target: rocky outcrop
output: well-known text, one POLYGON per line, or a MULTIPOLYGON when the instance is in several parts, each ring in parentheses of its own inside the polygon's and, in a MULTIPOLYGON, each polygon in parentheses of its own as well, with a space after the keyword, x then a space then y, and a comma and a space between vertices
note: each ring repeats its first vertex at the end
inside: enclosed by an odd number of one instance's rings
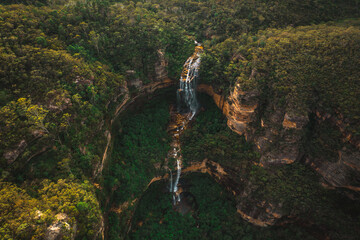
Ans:
POLYGON ((111 121, 111 125, 112 124, 119 114, 125 110, 138 99, 145 96, 153 94, 156 90, 169 87, 175 84, 175 82, 168 78, 166 78, 161 81, 155 82, 148 84, 144 85, 138 89, 137 93, 131 97, 129 91, 126 86, 126 91, 122 100, 118 105, 116 108, 115 112, 111 121))
POLYGON ((256 145, 258 150, 261 154, 261 164, 264 166, 275 164, 289 164, 294 162, 299 159, 300 153, 300 139, 301 141, 304 126, 307 124, 308 120, 307 116, 299 116, 291 113, 290 111, 286 113, 280 109, 276 109, 274 105, 268 105, 261 117, 259 122, 259 108, 258 91, 244 92, 238 83, 227 98, 216 93, 211 86, 200 84, 197 91, 208 93, 213 98, 217 106, 221 109, 228 119, 227 124, 232 131, 245 136, 247 140, 253 141, 256 145))
POLYGON ((282 217, 281 211, 278 210, 282 208, 279 206, 275 206, 272 204, 268 202, 264 201, 243 201, 245 200, 241 201, 237 204, 237 211, 241 216, 244 220, 246 220, 251 223, 258 226, 265 227, 273 225, 277 222, 275 221, 279 219, 282 217))
POLYGON ((9 165, 13 163, 18 158, 21 153, 23 153, 27 146, 27 144, 25 140, 21 140, 16 149, 9 151, 4 153, 3 157, 7 160, 7 162, 9 165))
POLYGON ((290 111, 284 111, 283 109, 279 109, 272 104, 269 104, 261 116, 261 124, 253 127, 251 138, 256 145, 259 152, 261 153, 260 163, 265 166, 276 164, 289 164, 293 163, 301 158, 302 154, 300 150, 304 133, 304 129, 309 120, 306 115, 297 115, 290 111), (261 131, 255 132, 256 128, 261 131))
POLYGON ((197 88, 199 92, 204 92, 212 97, 216 104, 228 118, 228 122, 227 123, 230 129, 237 133, 241 135, 243 134, 247 135, 247 130, 248 126, 254 119, 255 115, 255 111, 258 105, 256 98, 257 94, 256 92, 252 92, 248 93, 241 91, 240 87, 241 86, 237 85, 234 90, 227 98, 219 94, 218 95, 210 85, 200 84, 197 88))
MULTIPOLYGON (((290 108, 280 108, 274 103, 259 104, 259 95, 256 91, 248 92, 243 91, 238 84, 227 98, 217 93, 212 87, 201 83, 197 90, 211 96, 216 104, 226 116, 229 128, 238 134, 245 136, 247 140, 255 143, 257 150, 261 154, 259 166, 268 167, 281 164, 291 164, 303 158, 306 153, 303 151, 306 138, 305 134, 309 125, 309 112, 300 112, 290 108)), ((307 156, 306 162, 314 168, 322 177, 322 185, 329 188, 341 188, 360 192, 360 155, 359 151, 360 143, 352 134, 346 131, 347 123, 340 115, 335 117, 325 113, 316 112, 317 124, 321 124, 325 120, 331 121, 332 125, 338 128, 343 137, 343 141, 352 144, 351 150, 344 147, 338 154, 338 158, 335 162, 324 158, 313 159, 311 156, 307 156)), ((211 163, 207 162, 200 166, 194 165, 189 168, 206 172, 213 176, 233 193, 236 199, 238 213, 246 220, 258 226, 265 226, 274 225, 283 215, 281 202, 271 202, 256 198, 252 195, 256 191, 249 181, 239 178, 233 168, 226 168, 226 172, 218 171, 214 167, 210 169, 211 163)), ((223 165, 218 169, 224 169, 223 165)))
POLYGON ((212 86, 204 84, 199 84, 197 87, 197 91, 199 92, 203 92, 212 97, 216 105, 222 110, 225 115, 228 113, 228 107, 229 107, 225 97, 224 97, 221 95, 216 93, 213 88, 212 86))
MULTIPOLYGON (((154 76, 148 76, 149 79, 156 83, 157 82, 163 82, 168 80, 168 72, 167 70, 168 62, 165 57, 165 53, 163 49, 158 49, 157 51, 158 59, 155 63, 154 68, 154 76)), ((136 75, 136 71, 134 70, 127 70, 126 73, 126 77, 127 87, 132 88, 132 87, 136 89, 141 90, 144 88, 147 88, 148 85, 144 85, 143 81, 137 76, 136 75)))
POLYGON ((55 216, 56 220, 47 228, 45 235, 45 239, 48 240, 52 240, 69 239, 73 240, 75 239, 76 231, 77 227, 75 222, 72 227, 68 222, 70 221, 67 215, 63 213, 60 213, 55 216))
POLYGON ((315 113, 317 118, 317 122, 320 124, 325 121, 329 121, 338 128, 338 129, 341 133, 343 137, 343 142, 348 142, 354 146, 358 149, 360 149, 360 139, 359 137, 355 137, 354 134, 347 130, 347 128, 349 125, 346 120, 340 112, 336 111, 336 115, 332 115, 323 111, 319 110, 316 110, 315 113))
POLYGON ((248 131, 249 127, 249 124, 255 121, 256 114, 256 110, 258 106, 258 98, 257 100, 258 92, 256 91, 246 92, 242 91, 239 84, 237 84, 232 92, 231 92, 229 98, 228 96, 229 111, 227 115, 228 120, 227 124, 233 131, 239 134, 243 134, 247 137, 249 135, 248 131))
POLYGON ((108 155, 108 152, 111 141, 111 135, 110 131, 106 130, 105 133, 105 134, 107 141, 106 147, 103 155, 102 160, 99 166, 95 167, 95 169, 93 175, 95 177, 97 177, 98 174, 102 172, 104 165, 104 163, 108 155))
POLYGON ((360 191, 360 151, 347 151, 346 149, 338 152, 338 157, 337 161, 333 162, 326 160, 328 159, 314 158, 307 158, 306 162, 314 168, 322 177, 322 185, 328 188, 342 188, 358 192, 360 191))
POLYGON ((330 114, 320 110, 315 110, 315 123, 318 127, 326 122, 328 126, 332 126, 333 128, 338 130, 341 139, 342 145, 341 149, 332 149, 333 151, 337 151, 337 157, 330 158, 325 156, 308 156, 306 159, 306 163, 310 165, 316 171, 322 176, 322 185, 328 188, 340 188, 360 192, 360 142, 347 128, 349 124, 339 111, 334 114, 330 114))
POLYGON ((155 75, 156 73, 155 80, 158 81, 162 81, 167 78, 168 78, 168 74, 167 69, 168 63, 165 57, 165 52, 161 49, 160 48, 157 52, 159 58, 157 62, 155 64, 155 75))

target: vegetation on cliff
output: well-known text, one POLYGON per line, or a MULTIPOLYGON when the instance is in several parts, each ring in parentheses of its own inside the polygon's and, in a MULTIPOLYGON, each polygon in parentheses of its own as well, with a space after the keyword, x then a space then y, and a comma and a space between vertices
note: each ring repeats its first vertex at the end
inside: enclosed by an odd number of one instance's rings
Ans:
MULTIPOLYGON (((311 231, 312 230, 298 224, 289 224, 282 226, 264 228, 255 226, 245 221, 236 212, 236 203, 230 193, 217 183, 208 174, 192 173, 182 178, 186 193, 185 201, 190 205, 190 210, 184 214, 174 210, 171 201, 171 196, 168 194, 159 194, 159 192, 164 192, 166 188, 166 182, 157 182, 150 186, 141 199, 132 220, 132 230, 129 235, 128 239, 230 239, 316 239, 311 231)), ((319 236, 324 233, 318 232, 319 236)))
MULTIPOLYGON (((261 231, 256 228, 248 226, 251 231, 246 234, 240 231, 235 236, 242 236, 246 239, 246 235, 251 235, 255 239, 263 239, 269 237, 284 239, 290 238, 287 234, 302 238, 311 239, 315 236, 314 229, 321 236, 328 236, 332 239, 340 239, 344 238, 353 239, 358 233, 357 227, 360 223, 358 202, 347 199, 344 192, 326 189, 320 184, 320 178, 315 171, 301 163, 296 163, 289 165, 281 165, 271 168, 265 168, 259 165, 259 154, 253 150, 254 148, 250 143, 246 142, 244 138, 229 130, 226 124, 225 118, 213 102, 209 101, 209 97, 201 96, 202 107, 206 109, 197 116, 191 128, 186 130, 181 138, 184 160, 186 164, 193 162, 202 162, 205 158, 221 164, 221 166, 230 169, 231 179, 236 181, 237 187, 232 189, 238 191, 236 199, 232 204, 241 209, 252 209, 269 204, 276 207, 266 211, 273 211, 280 216, 289 216, 289 219, 283 221, 288 221, 287 228, 289 232, 276 227, 261 231), (351 208, 353 213, 348 213, 351 208), (345 206, 341 202, 346 202, 345 206)), ((227 220, 218 220, 224 222, 236 225, 240 228, 245 224, 240 220, 235 220, 239 215, 227 220)), ((199 181, 194 181, 194 185, 200 184, 199 188, 204 189, 211 195, 210 186, 199 181)), ((220 218, 221 214, 216 213, 211 207, 206 209, 207 214, 214 214, 220 218)), ((226 232, 226 224, 222 229, 228 234, 239 231, 235 229, 226 232)), ((210 199, 209 195, 200 199, 210 199)), ((231 215, 229 212, 223 215, 231 215)))
MULTIPOLYGON (((116 209, 121 207, 124 204, 128 204, 142 196, 152 178, 157 175, 162 175, 164 172, 161 168, 168 152, 170 139, 166 130, 168 122, 170 118, 169 111, 169 99, 171 102, 172 97, 165 99, 164 96, 161 98, 155 98, 149 103, 128 111, 118 119, 113 131, 115 135, 113 151, 103 174, 103 184, 104 188, 103 193, 104 203, 104 208, 110 211, 109 233, 108 239, 117 239, 121 236, 124 236, 124 229, 119 229, 119 225, 123 228, 127 227, 128 213, 128 209, 123 209, 123 213, 119 212, 116 215, 116 209)), ((164 93, 166 97, 169 94, 164 93)))
MULTIPOLYGON (((195 39, 204 43, 205 51, 202 57, 201 82, 211 84, 217 92, 225 96, 239 83, 242 90, 258 93, 260 115, 254 125, 266 124, 270 102, 272 111, 280 109, 296 116, 310 118, 306 131, 301 133, 304 151, 312 156, 337 161, 340 150, 356 151, 355 147, 342 141, 344 135, 359 139, 360 114, 359 63, 360 55, 359 0, 252 1, 175 0, 126 1, 104 0, 4 0, 0 6, 0 228, 0 239, 27 239, 44 238, 53 224, 63 225, 63 238, 94 239, 100 236, 103 229, 101 215, 108 217, 107 236, 114 240, 124 235, 124 227, 131 214, 120 217, 111 210, 120 209, 119 205, 139 197, 162 163, 169 147, 165 128, 168 120, 168 102, 154 101, 137 112, 129 112, 113 129, 116 136, 113 142, 107 143, 113 117, 117 107, 128 93, 126 82, 134 81, 148 84, 168 78, 177 79, 182 69, 182 64, 192 52, 195 39), (329 118, 325 123, 317 123, 315 115, 330 114, 342 123, 340 131, 329 118), (109 162, 105 164, 104 176, 99 178, 98 170, 102 168, 105 146, 110 146, 109 162)), ((333 210, 343 198, 320 187, 316 175, 302 165, 284 166, 272 171, 253 164, 258 164, 259 154, 253 151, 253 145, 229 130, 221 113, 205 99, 205 112, 200 113, 190 129, 182 136, 184 164, 208 158, 225 166, 236 167, 253 185, 253 197, 282 203, 287 214, 303 218, 306 211, 312 212, 311 220, 324 224, 326 229, 333 229, 331 237, 345 236, 350 239, 358 234, 352 230, 359 219, 349 217, 348 209, 333 210), (339 226, 333 223, 339 218, 339 226)), ((182 236, 179 223, 192 229, 187 237, 221 236, 217 226, 225 227, 229 238, 239 231, 246 239, 259 236, 251 225, 243 223, 235 212, 234 202, 228 201, 229 196, 207 178, 193 177, 200 184, 191 190, 199 202, 199 208, 215 208, 208 200, 219 201, 222 208, 195 216, 181 216, 171 210, 169 199, 158 199, 163 208, 159 209, 154 205, 141 205, 134 219, 144 222, 144 227, 130 234, 131 238, 141 238, 160 221, 157 217, 164 217, 163 210, 171 225, 153 233, 155 238, 169 237, 172 230, 177 229, 177 236, 182 236), (210 191, 216 198, 207 197, 201 185, 211 185, 210 191), (157 216, 153 219, 146 213, 149 209, 157 216), (143 213, 152 220, 142 219, 143 213), (228 225, 214 225, 228 221, 228 225)), ((130 99, 138 92, 130 86, 130 99)), ((353 175, 354 182, 359 183, 358 177, 353 175)), ((293 230, 301 237, 303 233, 293 230)))
POLYGON ((244 171, 249 162, 258 159, 258 153, 253 151, 253 144, 246 142, 244 137, 236 134, 229 129, 226 124, 226 118, 214 103, 210 97, 205 95, 200 95, 200 101, 202 110, 197 116, 191 128, 185 131, 181 137, 182 151, 185 163, 190 164, 191 162, 202 161, 205 159, 215 161, 225 166, 241 166, 241 163, 245 164, 243 167, 244 171))
MULTIPOLYGON (((284 136, 288 133, 293 136, 298 135, 298 145, 305 149, 306 154, 316 158, 334 162, 339 160, 339 151, 347 149, 351 152, 357 151, 359 139, 360 94, 359 79, 360 35, 359 20, 354 19, 338 22, 329 22, 325 24, 277 29, 272 28, 260 31, 256 34, 243 34, 239 36, 230 38, 220 43, 210 47, 205 51, 201 73, 202 81, 215 87, 217 92, 227 96, 236 86, 245 93, 251 93, 257 101, 256 119, 252 119, 252 137, 257 135, 267 138, 274 137, 269 144, 271 149, 279 148, 280 132, 284 136), (303 122, 291 130, 286 130, 285 121, 286 115, 292 119, 299 119, 303 122), (273 129, 270 135, 270 128, 273 129)), ((357 185, 359 181, 355 177, 351 184, 357 185)), ((246 101, 244 95, 239 101, 246 101)))
POLYGON ((149 1, 134 1, 149 10, 157 13, 166 20, 174 22, 180 25, 185 29, 199 41, 214 44, 221 42, 230 37, 236 37, 244 33, 253 33, 270 27, 277 28, 282 28, 291 25, 291 26, 308 25, 329 21, 359 16, 359 0, 334 1, 322 0, 319 1, 309 0, 298 1, 294 0, 278 0, 262 1, 244 0, 240 1, 226 0, 220 2, 216 0, 203 0, 199 1, 191 0, 151 0, 149 1))
MULTIPOLYGON (((87 181, 97 176, 97 170, 101 164, 107 139, 104 132, 109 129, 109 124, 117 105, 124 97, 126 90, 125 76, 128 70, 134 73, 132 77, 138 78, 145 83, 158 81, 154 70, 161 57, 167 66, 168 76, 175 77, 180 73, 183 62, 192 51, 193 43, 185 34, 183 29, 176 24, 163 21, 158 15, 134 4, 121 4, 113 5, 106 1, 78 1, 65 6, 51 5, 40 7, 42 4, 31 5, 32 1, 26 1, 27 5, 0 5, 0 29, 1 33, 0 46, 0 156, 0 174, 2 182, 16 183, 19 191, 30 189, 45 180, 56 181, 65 178, 66 182, 87 181), (159 56, 160 50, 165 56, 159 56)), ((97 214, 94 227, 91 220, 72 213, 68 208, 60 210, 70 217, 72 226, 76 225, 78 230, 74 236, 90 238, 99 236, 101 220, 98 203, 92 207, 97 214), (91 230, 91 234, 84 233, 91 230)), ((46 208, 40 200, 45 195, 40 192, 30 198, 42 212, 46 208)), ((48 221, 37 229, 37 225, 31 226, 35 235, 43 235, 50 222, 48 221)), ((0 237, 6 239, 23 238, 15 232, 0 237)), ((56 210, 47 213, 47 219, 55 219, 56 210)), ((90 186, 84 189, 90 196, 94 191, 94 187, 90 186)), ((14 216, 13 224, 22 224, 21 219, 14 216)), ((16 210, 21 214, 25 214, 30 209, 25 208, 16 210)), ((61 199, 64 192, 58 191, 56 196, 61 199)), ((7 221, 8 216, 1 216, 1 221, 7 221)), ((66 203, 59 201, 59 207, 66 203)), ((10 205, 4 205, 4 212, 10 205)))
POLYGON ((95 231, 101 218, 98 200, 96 198, 92 185, 88 181, 80 182, 73 179, 64 180, 60 179, 56 182, 45 180, 38 185, 29 187, 25 190, 10 183, 0 183, 0 217, 1 221, 0 232, 1 239, 40 239, 45 237, 47 233, 47 226, 58 223, 60 218, 58 216, 62 214, 64 217, 60 219, 66 221, 60 227, 66 228, 67 232, 63 237, 69 239, 76 234, 79 239, 83 238, 88 239, 96 235, 95 231))

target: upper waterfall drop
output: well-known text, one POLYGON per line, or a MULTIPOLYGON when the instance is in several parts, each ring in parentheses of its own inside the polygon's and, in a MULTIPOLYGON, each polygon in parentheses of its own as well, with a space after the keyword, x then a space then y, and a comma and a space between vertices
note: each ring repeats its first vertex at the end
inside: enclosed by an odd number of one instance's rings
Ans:
POLYGON ((200 44, 195 41, 196 45, 193 55, 188 58, 184 65, 184 67, 180 77, 180 84, 179 88, 177 92, 178 106, 178 112, 186 111, 190 111, 191 115, 190 120, 193 118, 197 111, 199 106, 196 95, 196 81, 199 74, 199 69, 201 61, 201 53, 203 52, 203 48, 200 44))

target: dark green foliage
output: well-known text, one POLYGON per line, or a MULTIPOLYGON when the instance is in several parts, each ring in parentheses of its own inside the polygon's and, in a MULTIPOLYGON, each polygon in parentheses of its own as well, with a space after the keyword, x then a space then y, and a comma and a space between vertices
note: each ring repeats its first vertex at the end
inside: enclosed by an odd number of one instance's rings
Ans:
POLYGON ((5 4, 24 4, 28 5, 43 6, 48 4, 49 2, 50 1, 59 1, 61 0, 4 0, 0 3, 5 4))
MULTIPOLYGON (((253 146, 237 135, 227 130, 225 118, 210 98, 202 97, 201 99, 206 112, 200 112, 191 128, 185 131, 181 139, 184 159, 186 162, 193 161, 201 161, 205 158, 219 163, 223 166, 229 166, 233 169, 237 169, 236 174, 231 177, 239 180, 238 187, 251 187, 247 191, 252 193, 237 201, 244 202, 248 201, 253 205, 255 201, 263 201, 272 203, 281 204, 282 214, 288 216, 296 217, 295 225, 287 224, 285 229, 274 227, 260 232, 247 234, 256 239, 261 239, 265 237, 280 239, 288 239, 287 234, 295 234, 300 239, 305 236, 309 239, 313 239, 314 230, 331 236, 335 239, 341 239, 344 235, 353 240, 360 220, 358 217, 360 212, 356 201, 350 202, 354 210, 352 217, 340 203, 344 198, 342 191, 326 190, 321 186, 319 176, 311 169, 299 163, 271 168, 264 168, 257 165, 258 154, 252 151, 253 146), (241 186, 242 181, 246 182, 241 186)), ((336 136, 324 139, 327 135, 322 136, 323 144, 332 144, 333 150, 332 154, 336 153, 336 136)), ((207 191, 210 186, 194 180, 194 186, 198 186, 200 190, 207 191)), ((317 128, 316 133, 338 134, 328 127, 327 131, 317 128)), ((220 207, 208 206, 205 210, 210 215, 220 207)), ((230 226, 237 224, 238 228, 245 223, 236 223, 232 219, 230 226)), ((207 201, 209 197, 200 197, 197 201, 207 201)), ((331 147, 327 146, 327 152, 331 147)))
MULTIPOLYGON (((78 227, 77 239, 93 239, 97 233, 100 214, 91 183, 84 180, 92 178, 102 159, 106 142, 104 131, 108 129, 116 107, 123 98, 125 78, 138 78, 146 84, 155 81, 157 77, 155 66, 167 65, 168 76, 177 80, 185 60, 193 50, 193 39, 204 43, 206 53, 202 57, 202 81, 211 85, 225 97, 236 83, 240 83, 245 90, 259 90, 261 104, 271 103, 280 108, 293 110, 300 115, 306 115, 308 111, 322 110, 345 119, 345 130, 354 136, 359 137, 359 21, 355 20, 302 27, 296 27, 359 16, 359 0, 252 1, 176 0, 126 1, 102 0, 67 1, 63 0, 3 0, 0 6, 0 179, 11 183, 2 184, 3 209, 0 214, 5 214, 17 204, 16 210, 1 218, 1 237, 5 239, 43 238, 46 229, 58 213, 65 212, 78 227), (36 209, 46 212, 43 218, 35 221, 36 209), (19 146, 24 140, 27 144, 23 149, 19 146), (282 28, 292 25, 285 29, 267 29, 271 27, 282 28), (127 72, 134 72, 133 76, 128 76, 127 72)), ((324 228, 332 239, 351 239, 360 234, 355 231, 359 209, 343 207, 344 203, 355 204, 339 194, 322 189, 313 173, 299 164, 279 168, 272 171, 253 166, 259 156, 252 151, 252 145, 229 130, 220 111, 207 99, 203 101, 206 111, 199 114, 192 127, 182 135, 184 164, 206 158, 239 169, 237 178, 246 177, 255 185, 254 196, 283 203, 286 211, 305 221, 307 217, 315 223, 315 231, 324 228)), ((171 209, 170 195, 158 193, 164 191, 159 187, 144 195, 149 205, 141 201, 134 222, 142 220, 145 224, 129 236, 136 239, 214 239, 312 239, 298 226, 260 229, 243 222, 235 212, 235 204, 227 193, 207 177, 193 176, 189 191, 196 196, 198 207, 193 215, 182 216, 171 209)), ((160 167, 169 147, 165 128, 169 117, 167 102, 155 101, 139 112, 131 112, 121 120, 115 134, 111 157, 104 171, 102 190, 98 189, 105 210, 140 196, 151 178, 160 172, 155 166, 160 167)), ((310 154, 333 159, 345 145, 340 141, 341 133, 330 124, 312 124, 306 138, 309 143, 303 147, 310 154)), ((108 218, 109 230, 107 234, 109 239, 120 239, 133 209, 120 216, 110 213, 108 218)), ((132 97, 138 90, 133 87, 129 89, 132 97)))
POLYGON ((254 145, 246 142, 243 136, 240 136, 228 129, 226 122, 226 118, 217 107, 211 98, 205 95, 201 95, 200 101, 204 110, 205 111, 199 113, 190 129, 186 130, 181 137, 182 151, 185 163, 196 161, 201 161, 206 158, 213 161, 226 165, 246 166, 251 160, 256 160, 259 156, 252 150, 254 145))
MULTIPOLYGON (((358 61, 354 60, 360 58, 360 33, 358 20, 348 20, 337 23, 332 22, 318 25, 281 29, 268 29, 255 34, 243 34, 234 39, 230 38, 208 49, 204 55, 202 69, 203 82, 210 84, 219 92, 226 96, 236 84, 245 92, 257 92, 258 108, 257 118, 266 122, 270 121, 269 116, 272 110, 280 111, 306 119, 310 116, 312 122, 304 127, 307 137, 303 139, 303 148, 307 154, 330 161, 335 161, 338 157, 338 151, 344 147, 354 149, 343 142, 344 136, 349 136, 356 141, 360 132, 359 123, 360 110, 359 65, 358 61), (326 114, 332 118, 324 122, 316 122, 326 114), (339 131, 339 123, 343 125, 339 131)), ((260 120, 255 128, 260 129, 260 120)))
POLYGON ((247 178, 255 189, 250 199, 263 199, 270 202, 282 203, 283 214, 296 217, 297 221, 301 224, 313 225, 312 228, 320 228, 319 231, 325 231, 323 234, 329 235, 333 239, 341 239, 345 238, 352 239, 357 235, 360 210, 357 206, 359 202, 355 201, 347 200, 347 204, 340 203, 346 199, 346 198, 340 190, 329 190, 322 187, 319 182, 319 176, 312 170, 299 163, 290 165, 280 166, 275 169, 267 169, 257 166, 253 166, 249 169, 247 178), (352 206, 353 211, 350 215, 347 209, 347 205, 352 206))
POLYGON ((215 0, 205 0, 199 1, 191 0, 187 1, 179 0, 152 0, 142 4, 148 10, 153 11, 182 26, 199 41, 203 42, 207 40, 213 44, 219 43, 232 36, 235 37, 243 33, 253 32, 271 27, 283 28, 290 25, 294 26, 315 24, 327 21, 342 19, 348 17, 360 17, 360 4, 358 0, 305 0, 301 1, 293 0, 270 0, 266 1, 258 0, 244 0, 240 1, 224 0, 220 2, 215 0))
MULTIPOLYGON (((176 78, 186 57, 191 54, 193 47, 191 40, 184 34, 184 30, 176 24, 163 21, 161 17, 141 7, 130 4, 124 8, 119 5, 112 5, 109 1, 97 0, 72 2, 55 0, 53 1, 6 1, 1 3, 25 3, 10 5, 0 5, 0 105, 0 171, 1 181, 17 182, 24 190, 37 184, 43 179, 57 180, 66 179, 73 181, 93 178, 97 168, 101 162, 106 144, 105 130, 107 130, 115 109, 124 95, 124 76, 127 70, 136 70, 136 77, 140 77, 145 84, 155 80, 155 65, 159 60, 159 49, 165 54, 163 60, 168 63, 169 76, 176 78), (65 2, 66 6, 56 7, 65 2), (6 158, 4 154, 13 155, 6 158)), ((149 166, 153 166, 167 151, 167 133, 157 128, 150 132, 144 129, 136 133, 145 137, 139 141, 148 147, 135 149, 142 162, 153 149, 153 154, 146 159, 149 166), (160 132, 160 139, 155 142, 147 141, 155 138, 156 132, 160 132)), ((74 210, 82 214, 72 215, 77 223, 79 238, 94 238, 98 233, 99 225, 90 225, 87 207, 81 202, 75 204, 74 210)), ((130 176, 140 169, 139 180, 123 191, 128 195, 132 191, 139 192, 148 179, 153 174, 152 170, 140 167, 142 163, 138 162, 129 168, 126 177, 122 167, 114 169, 122 178, 123 183, 132 182, 130 176)), ((153 116, 152 122, 165 116, 161 128, 166 126, 168 110, 166 106, 159 106, 165 111, 153 116)), ((38 233, 28 231, 28 237, 37 236, 38 233)), ((44 228, 38 227, 39 234, 44 234, 44 228)), ((134 135, 129 134, 129 142, 139 140, 130 138, 134 135)), ((112 177, 109 182, 120 182, 112 177)), ((26 238, 19 235, 16 239, 26 238)), ((64 201, 56 204, 68 204, 64 201)))
POLYGON ((133 223, 135 228, 132 235, 131 233, 129 239, 190 239, 193 237, 198 239, 199 235, 199 231, 196 227, 196 221, 189 215, 184 216, 172 210, 172 196, 167 192, 163 182, 158 182, 151 185, 149 189, 145 193, 141 199, 134 216, 133 223), (144 225, 141 227, 135 226, 141 221, 144 225))
POLYGON ((113 200, 115 203, 119 203, 130 200, 133 196, 139 196, 156 172, 155 165, 162 164, 169 148, 169 137, 166 131, 167 123, 169 120, 169 106, 166 101, 154 100, 153 102, 142 107, 142 112, 138 113, 131 112, 126 117, 122 117, 119 125, 115 128, 118 134, 115 140, 110 162, 111 166, 105 176, 105 185, 108 191, 115 188, 113 200))
MULTIPOLYGON (((73 179, 69 180, 59 179, 56 183, 48 180, 44 180, 37 185, 25 190, 13 184, 0 182, 0 218, 2 223, 0 227, 0 239, 21 239, 44 238, 47 227, 56 220, 56 215, 61 215, 66 217, 66 222, 71 226, 77 225, 76 236, 80 239, 88 239, 94 236, 93 229, 97 227, 100 216, 100 208, 94 192, 93 187, 88 181, 81 182, 73 179), (32 194, 27 193, 32 191, 32 194)), ((74 233, 74 229, 67 229, 70 231, 63 231, 64 238, 68 238, 74 233)))
MULTIPOLYGON (((77 1, 60 9, 55 8, 18 5, 0 6, 0 27, 2 34, 0 45, 0 85, 2 89, 0 96, 1 105, 5 107, 1 111, 0 117, 2 130, 0 142, 0 154, 15 149, 20 141, 32 142, 32 148, 26 151, 28 157, 42 151, 42 146, 35 147, 40 141, 34 142, 34 131, 39 131, 39 127, 27 122, 23 113, 19 112, 18 99, 24 98, 39 109, 45 113, 39 125, 47 131, 41 138, 50 147, 57 143, 65 145, 68 152, 63 152, 62 158, 68 157, 69 151, 75 157, 74 164, 84 173, 76 174, 77 178, 83 174, 90 176, 94 162, 99 160, 103 150, 105 141, 101 124, 112 115, 115 105, 111 102, 118 97, 123 87, 124 78, 118 73, 125 74, 125 70, 135 70, 135 77, 140 77, 145 84, 155 80, 155 65, 159 64, 160 54, 164 54, 163 61, 168 62, 168 72, 170 77, 177 78, 181 70, 181 67, 187 56, 191 54, 193 44, 178 25, 163 21, 161 17, 139 5, 129 4, 124 8, 120 5, 111 5, 109 1, 77 1), (92 150, 79 152, 78 148, 85 148, 92 150), (136 16, 137 21, 133 21, 136 16)), ((7 167, 6 161, 1 159, 0 164, 3 169, 7 167)), ((27 157, 17 162, 28 161, 27 157)), ((53 4, 60 4, 59 0, 53 4)), ((20 158, 26 156, 20 154, 20 158)))
POLYGON ((196 201, 191 212, 183 215, 175 211, 172 206, 171 195, 165 190, 168 183, 162 182, 157 182, 151 185, 141 199, 135 213, 132 224, 133 228, 128 237, 130 239, 235 239, 315 239, 305 230, 295 224, 284 227, 273 227, 265 228, 257 227, 241 219, 240 215, 236 213, 235 203, 232 196, 218 184, 208 174, 193 173, 182 177, 183 181, 186 186, 186 193, 190 194, 196 201))
POLYGON ((345 143, 341 141, 342 136, 338 129, 333 126, 327 121, 321 124, 317 124, 313 121, 311 127, 309 127, 308 134, 310 143, 306 145, 306 152, 310 155, 315 158, 323 158, 329 161, 338 161, 338 151, 346 145, 345 143))
MULTIPOLYGON (((147 104, 140 100, 139 104, 135 106, 118 118, 113 130, 115 137, 113 150, 107 167, 103 174, 103 184, 106 195, 104 198, 110 199, 109 203, 104 201, 104 207, 108 208, 113 205, 118 206, 126 202, 130 202, 136 198, 140 197, 150 181, 156 174, 164 174, 156 167, 161 167, 169 149, 169 143, 170 139, 166 131, 167 124, 170 118, 169 111, 169 104, 172 100, 165 91, 160 97, 156 97, 147 104)), ((109 228, 108 235, 109 239, 116 239, 125 234, 127 224, 127 220, 131 217, 131 208, 127 209, 119 216, 113 213, 109 214, 109 228)))
POLYGON ((119 216, 116 214, 111 212, 108 217, 108 224, 110 227, 108 233, 108 239, 118 240, 122 239, 119 236, 119 232, 120 234, 123 230, 120 226, 119 216))
POLYGON ((331 114, 342 113, 344 118, 350 121, 349 131, 354 133, 359 132, 356 128, 359 114, 359 77, 358 62, 354 61, 354 57, 359 56, 360 32, 359 27, 352 27, 357 21, 349 21, 339 26, 335 23, 294 28, 289 27, 283 30, 271 29, 260 31, 256 37, 244 34, 235 39, 228 39, 205 52, 204 63, 207 68, 202 68, 202 74, 206 76, 206 82, 216 85, 218 89, 227 89, 226 93, 236 84, 240 84, 242 90, 249 91, 259 91, 259 100, 265 100, 280 108, 290 111, 298 115, 302 115, 317 108, 331 114))

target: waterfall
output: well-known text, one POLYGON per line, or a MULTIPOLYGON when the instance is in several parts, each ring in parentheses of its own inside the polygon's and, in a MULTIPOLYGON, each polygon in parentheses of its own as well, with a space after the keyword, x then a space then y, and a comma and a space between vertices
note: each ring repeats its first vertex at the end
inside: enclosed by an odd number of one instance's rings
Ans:
POLYGON ((181 163, 179 159, 177 159, 177 173, 175 182, 173 188, 173 194, 174 192, 173 198, 174 204, 175 206, 176 202, 180 202, 181 198, 180 199, 180 194, 178 192, 178 185, 181 173, 181 165, 180 165, 181 163))
POLYGON ((190 120, 193 118, 197 111, 199 106, 196 95, 196 82, 198 75, 200 65, 201 61, 201 56, 199 55, 203 52, 203 47, 195 41, 198 46, 195 47, 195 51, 193 55, 188 58, 184 65, 184 67, 180 77, 180 84, 179 88, 177 92, 178 106, 178 112, 187 111, 191 112, 190 120))
MULTIPOLYGON (((203 51, 203 47, 195 41, 196 46, 193 55, 188 58, 184 65, 184 67, 180 77, 180 81, 179 88, 177 91, 177 111, 175 115, 177 120, 181 119, 181 124, 177 126, 176 130, 173 134, 173 145, 178 147, 169 151, 168 156, 176 159, 177 164, 176 169, 176 175, 175 182, 173 182, 172 171, 170 169, 170 191, 173 197, 173 205, 175 205, 181 201, 181 189, 179 190, 178 186, 181 174, 182 164, 182 157, 180 151, 180 141, 179 137, 189 122, 195 115, 197 111, 199 106, 196 95, 196 82, 198 75, 201 59, 200 55, 203 51)), ((178 124, 177 121, 175 121, 175 124, 178 124)))
POLYGON ((173 190, 173 186, 172 185, 173 181, 172 177, 172 173, 171 169, 169 169, 170 173, 170 192, 174 191, 173 190))

